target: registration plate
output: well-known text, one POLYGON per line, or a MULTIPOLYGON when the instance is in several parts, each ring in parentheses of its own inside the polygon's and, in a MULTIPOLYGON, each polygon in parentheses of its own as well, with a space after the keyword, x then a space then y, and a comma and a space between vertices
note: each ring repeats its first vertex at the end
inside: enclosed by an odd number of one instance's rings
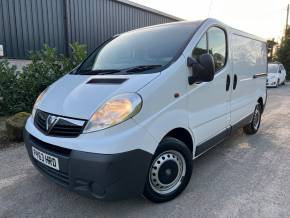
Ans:
POLYGON ((34 158, 38 161, 42 163, 47 166, 57 170, 59 170, 59 167, 58 158, 54 157, 43 152, 33 147, 32 148, 32 153, 34 158))

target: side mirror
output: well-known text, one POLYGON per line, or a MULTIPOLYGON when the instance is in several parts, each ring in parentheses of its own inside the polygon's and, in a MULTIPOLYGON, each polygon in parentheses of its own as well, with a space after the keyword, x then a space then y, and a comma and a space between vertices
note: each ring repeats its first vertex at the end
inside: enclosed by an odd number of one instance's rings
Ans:
POLYGON ((281 75, 282 71, 281 70, 278 71, 281 75))
POLYGON ((213 80, 214 79, 215 69, 214 59, 213 59, 212 55, 208 54, 203 54, 197 59, 199 60, 193 59, 195 58, 188 57, 187 62, 188 67, 191 67, 192 71, 192 76, 189 76, 188 81, 190 85, 197 82, 209 82, 213 80))

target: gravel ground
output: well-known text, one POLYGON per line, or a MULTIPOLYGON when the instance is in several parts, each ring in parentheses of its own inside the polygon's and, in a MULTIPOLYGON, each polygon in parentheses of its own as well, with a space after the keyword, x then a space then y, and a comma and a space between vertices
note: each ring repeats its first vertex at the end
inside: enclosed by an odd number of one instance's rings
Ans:
POLYGON ((232 137, 194 161, 194 166, 192 179, 184 193, 176 199, 170 202, 162 204, 153 204, 142 198, 133 199, 115 202, 104 202, 83 197, 59 187, 42 176, 32 167, 23 145, 16 145, 10 148, 0 150, 0 217, 248 217, 289 217, 290 213, 290 91, 290 84, 276 89, 270 89, 267 107, 262 119, 262 125, 260 131, 255 136, 246 136, 240 131, 236 132, 232 137))

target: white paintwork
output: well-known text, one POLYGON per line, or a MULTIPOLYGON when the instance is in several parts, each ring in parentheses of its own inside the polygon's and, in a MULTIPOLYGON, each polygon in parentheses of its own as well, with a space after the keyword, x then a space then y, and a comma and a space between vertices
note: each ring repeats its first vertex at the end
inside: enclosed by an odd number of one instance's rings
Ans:
POLYGON ((96 110, 106 101, 117 94, 124 93, 131 93, 136 92, 160 74, 156 73, 154 74, 128 75, 121 75, 117 76, 107 75, 106 78, 122 78, 129 79, 122 84, 87 84, 88 81, 95 78, 104 78, 104 76, 69 75, 69 74, 60 79, 48 88, 45 97, 39 104, 39 109, 53 114, 82 119, 89 119, 96 110))
POLYGON ((185 128, 191 135, 194 143, 193 154, 195 154, 195 148, 202 143, 253 112, 258 99, 261 97, 265 104, 266 96, 266 77, 252 78, 257 73, 266 73, 267 66, 266 57, 266 44, 259 38, 233 29, 214 19, 207 19, 194 35, 178 59, 166 69, 159 73, 152 74, 88 76, 65 76, 50 87, 39 105, 40 109, 55 114, 76 118, 89 119, 96 110, 108 99, 115 95, 128 92, 136 92, 143 98, 143 105, 141 111, 131 119, 113 127, 92 133, 82 134, 78 137, 73 139, 47 136, 43 134, 34 126, 32 118, 28 119, 26 126, 27 131, 34 136, 45 142, 67 148, 95 153, 108 154, 120 153, 136 149, 140 149, 154 154, 158 144, 167 133, 176 128, 185 128), (191 74, 186 62, 201 37, 212 26, 220 26, 226 31, 228 40, 228 60, 226 66, 216 74, 213 81, 206 83, 188 85, 188 78, 191 74), (129 78, 125 83, 118 85, 85 84, 89 79, 98 77, 105 78, 129 78), (232 89, 234 73, 238 74, 238 83, 236 91, 232 89), (226 78, 228 73, 231 77, 230 91, 226 92, 226 78), (179 98, 174 97, 175 93, 179 93, 179 98), (234 34, 240 35, 238 39, 234 34))
POLYGON ((265 58, 267 55, 267 51, 266 44, 261 41, 248 38, 248 35, 236 30, 232 29, 231 40, 232 75, 232 79, 236 73, 238 82, 236 89, 232 91, 231 100, 231 123, 232 125, 236 123, 254 111, 254 110, 258 97, 259 96, 265 99, 266 88, 265 83, 265 77, 261 77, 254 79, 253 76, 260 73, 267 73, 267 59, 265 58))
POLYGON ((277 71, 274 73, 269 73, 268 71, 267 80, 267 87, 276 87, 278 83, 278 86, 285 83, 286 81, 286 71, 283 65, 279 63, 268 63, 272 65, 277 65, 277 71))

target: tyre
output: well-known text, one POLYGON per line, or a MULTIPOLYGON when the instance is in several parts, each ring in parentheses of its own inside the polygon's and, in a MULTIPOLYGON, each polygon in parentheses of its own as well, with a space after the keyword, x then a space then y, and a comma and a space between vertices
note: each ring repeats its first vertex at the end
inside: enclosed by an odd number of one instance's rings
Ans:
POLYGON ((276 88, 280 87, 279 86, 280 80, 278 79, 276 84, 276 88))
POLYGON ((173 199, 177 196, 184 190, 188 183, 191 177, 192 171, 192 153, 185 144, 181 141, 177 139, 170 137, 165 137, 160 143, 152 159, 152 160, 147 177, 143 195, 149 200, 153 202, 159 203, 168 201, 173 199))
POLYGON ((255 108, 255 109, 251 123, 244 127, 243 129, 246 134, 251 135, 255 134, 258 130, 260 126, 261 121, 262 109, 260 104, 258 103, 255 108))

